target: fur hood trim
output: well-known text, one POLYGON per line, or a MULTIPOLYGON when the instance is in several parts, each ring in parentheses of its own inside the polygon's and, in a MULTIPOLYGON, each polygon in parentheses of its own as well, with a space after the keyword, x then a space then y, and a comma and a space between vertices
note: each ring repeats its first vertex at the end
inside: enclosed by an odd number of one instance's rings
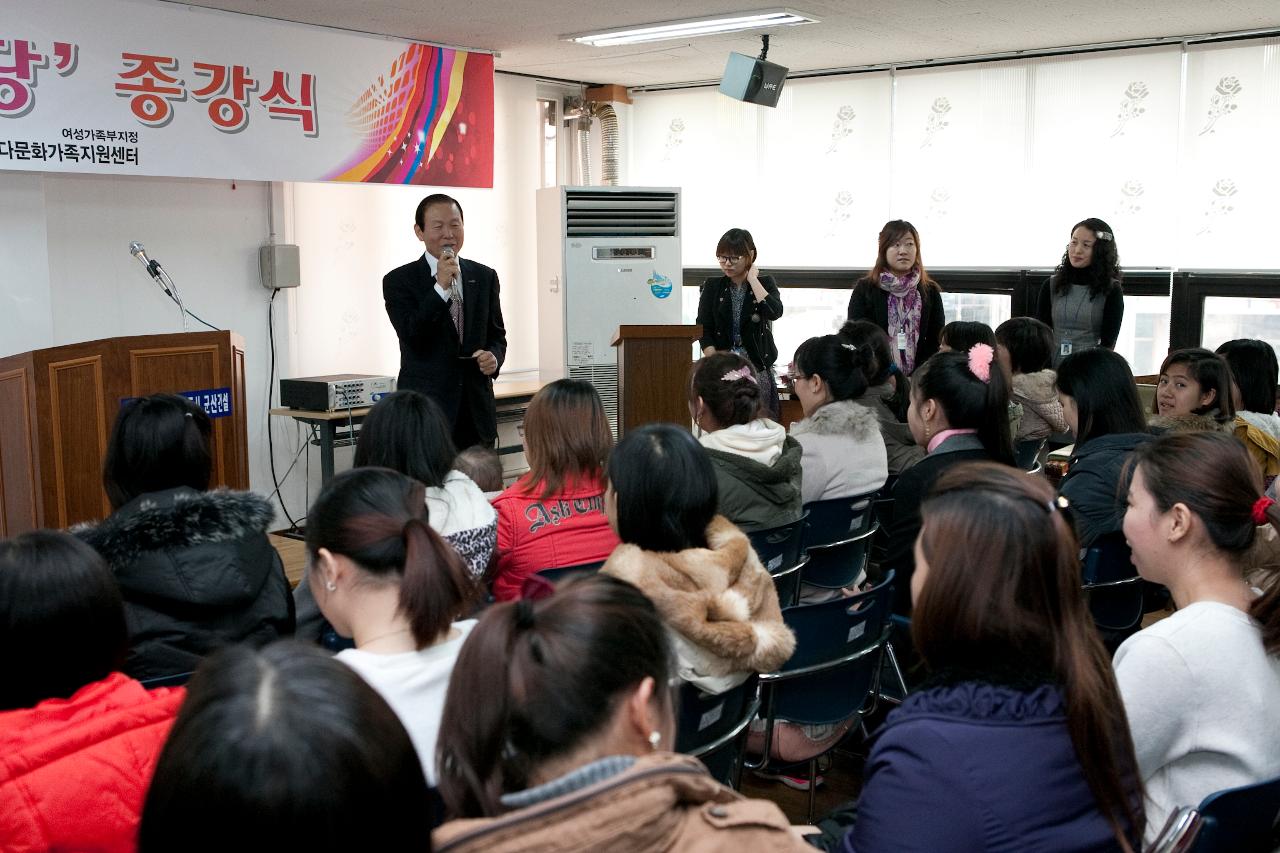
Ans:
POLYGON ((829 403, 818 408, 811 416, 793 424, 791 430, 792 435, 803 434, 852 436, 857 442, 866 442, 879 435, 879 420, 874 412, 854 400, 843 400, 829 403))
POLYGON ((671 629, 695 646, 715 656, 713 675, 727 675, 739 671, 772 672, 786 662, 795 650, 795 637, 782 619, 773 580, 761 564, 746 535, 721 515, 714 518, 706 530, 709 548, 696 548, 673 553, 649 552, 627 543, 617 547, 601 571, 636 585, 651 599, 671 629))
POLYGON ((1214 409, 1210 413, 1200 414, 1191 413, 1183 415, 1153 415, 1148 419, 1149 430, 1157 435, 1207 431, 1233 431, 1234 421, 1224 424, 1217 419, 1218 410, 1214 409))
POLYGON ((273 521, 275 513, 269 501, 254 493, 220 489, 204 492, 185 488, 138 497, 100 524, 79 526, 71 531, 94 548, 113 566, 130 564, 145 552, 178 549, 200 544, 230 541, 265 532, 273 521))
POLYGON ((1050 369, 1046 369, 1034 373, 1020 374, 1013 377, 1012 384, 1013 395, 1033 404, 1042 405, 1057 402, 1056 379, 1056 372, 1050 369))

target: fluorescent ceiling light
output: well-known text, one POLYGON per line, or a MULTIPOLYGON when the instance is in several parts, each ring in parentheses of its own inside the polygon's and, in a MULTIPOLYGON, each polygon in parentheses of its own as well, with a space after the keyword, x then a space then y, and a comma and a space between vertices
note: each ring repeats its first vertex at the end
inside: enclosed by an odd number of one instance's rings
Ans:
POLYGON ((708 17, 647 24, 562 36, 561 39, 599 47, 622 45, 744 31, 748 30, 820 22, 815 17, 787 8, 776 8, 758 11, 731 13, 708 17))

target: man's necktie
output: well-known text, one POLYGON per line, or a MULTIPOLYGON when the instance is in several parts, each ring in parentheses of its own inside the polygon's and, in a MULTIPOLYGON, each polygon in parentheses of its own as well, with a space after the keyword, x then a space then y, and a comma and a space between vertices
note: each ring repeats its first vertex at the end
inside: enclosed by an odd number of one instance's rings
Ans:
POLYGON ((461 285, 454 283, 451 293, 449 308, 450 314, 457 332, 460 343, 463 337, 463 314, 462 301, 456 289, 461 285))

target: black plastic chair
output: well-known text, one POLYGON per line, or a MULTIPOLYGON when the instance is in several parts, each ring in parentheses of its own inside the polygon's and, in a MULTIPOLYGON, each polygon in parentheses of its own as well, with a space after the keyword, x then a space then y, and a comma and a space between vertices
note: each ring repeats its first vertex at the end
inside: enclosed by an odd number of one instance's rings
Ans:
POLYGON ((1114 652, 1125 639, 1140 629, 1145 610, 1145 585, 1132 563, 1130 549, 1121 530, 1100 536, 1086 551, 1082 564, 1083 587, 1092 617, 1109 651, 1114 652))
POLYGON ((806 511, 802 516, 794 521, 763 530, 751 531, 746 534, 765 569, 773 574, 792 568, 800 562, 803 533, 808 514, 806 511))
POLYGON ((759 677, 754 674, 744 683, 721 694, 706 693, 691 683, 683 683, 679 692, 679 713, 677 721, 676 751, 690 755, 702 761, 713 778, 729 787, 738 789, 749 725, 759 710, 758 687, 759 677))
POLYGON ((192 676, 193 672, 189 671, 187 672, 149 678, 140 680, 141 685, 147 689, 152 689, 166 687, 175 687, 184 686, 192 676))
POLYGON ((802 546, 805 551, 813 547, 835 543, 854 537, 868 529, 874 520, 873 503, 879 493, 878 491, 848 497, 814 501, 803 505, 807 515, 802 546))
POLYGON ((1015 449, 1015 463, 1017 467, 1025 471, 1032 471, 1038 464, 1038 457, 1049 439, 1033 439, 1017 442, 1015 449))
POLYGON ((863 578, 869 561, 871 546, 879 529, 878 522, 872 521, 870 527, 850 538, 830 544, 810 547, 806 552, 806 560, 800 571, 801 585, 831 590, 851 587, 863 578))
POLYGON ((800 601, 801 577, 808 560, 807 556, 802 558, 798 564, 771 574, 781 608, 794 606, 800 601))
POLYGON ((1280 848, 1280 777, 1266 781, 1217 792, 1206 797, 1197 808, 1183 808, 1173 813, 1149 850, 1164 853, 1266 853, 1280 848))
POLYGON ((778 672, 760 675, 760 715, 765 724, 761 757, 745 762, 745 767, 773 772, 806 765, 811 783, 809 787, 808 820, 812 823, 815 803, 817 759, 837 746, 834 742, 823 751, 800 762, 778 763, 770 758, 774 725, 781 722, 809 725, 834 725, 871 712, 875 708, 882 657, 891 628, 889 618, 893 597, 892 571, 880 585, 859 595, 817 604, 784 609, 783 618, 798 638, 794 655, 778 672))

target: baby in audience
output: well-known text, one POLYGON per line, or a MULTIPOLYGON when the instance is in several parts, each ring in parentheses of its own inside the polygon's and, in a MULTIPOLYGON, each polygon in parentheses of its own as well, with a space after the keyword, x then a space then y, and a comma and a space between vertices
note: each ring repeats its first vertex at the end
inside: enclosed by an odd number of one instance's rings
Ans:
POLYGON ((132 851, 145 792, 166 734, 183 699, 182 688, 147 689, 121 672, 128 647, 124 606, 111 570, 97 553, 65 532, 37 531, 0 542, 0 648, 7 650, 0 686, 0 850, 132 851))
POLYGON ((618 543, 604 512, 604 467, 614 440, 600 397, 594 387, 585 381, 560 379, 539 390, 530 403, 522 427, 522 437, 530 470, 493 500, 498 516, 498 553, 496 574, 492 586, 496 600, 519 598, 526 578, 540 570, 602 562, 618 543))
POLYGON ((260 650, 235 645, 210 656, 191 680, 185 702, 162 753, 144 807, 138 841, 139 853, 224 853, 235 850, 296 851, 335 853, 360 850, 411 853, 430 851, 431 799, 409 736, 387 703, 352 671, 315 647, 284 641, 260 650))
POLYGON ((674 663, 666 625, 649 599, 629 584, 600 573, 564 584, 550 599, 499 604, 486 611, 463 647, 450 688, 439 743, 440 789, 453 820, 435 832, 435 850, 456 853, 513 853, 529 849, 626 853, 659 850, 811 851, 773 803, 747 799, 716 782, 696 759, 667 752, 674 740, 673 696, 668 686, 674 663))
POLYGON ((1199 347, 1172 351, 1161 365, 1156 393, 1149 421, 1150 430, 1157 434, 1194 431, 1232 431, 1235 417, 1230 370, 1222 357, 1199 347))
POLYGON ((651 598, 671 630, 679 677, 707 692, 720 693, 742 683, 753 672, 771 672, 783 664, 793 652, 795 639, 783 621, 773 580, 761 564, 746 535, 716 511, 718 486, 708 454, 686 430, 669 424, 651 424, 627 433, 609 460, 606 512, 622 543, 606 562, 601 572, 629 581, 651 598))
POLYGON ((931 673, 928 682, 888 715, 871 748, 855 824, 843 843, 844 852, 967 850, 1138 851, 1142 834, 1143 814, 1133 749, 1111 667, 1082 598, 1075 540, 1047 482, 1004 465, 966 462, 943 473, 923 505, 914 573, 906 583, 915 605, 910 629, 916 649, 931 673))
POLYGON ((1244 582, 1241 563, 1256 537, 1256 525, 1280 525, 1280 508, 1262 494, 1261 474, 1240 442, 1221 432, 1197 432, 1162 437, 1135 450, 1123 528, 1139 573, 1148 580, 1167 586, 1178 609, 1125 641, 1116 652, 1114 663, 1146 791, 1149 840, 1175 808, 1197 805, 1213 792, 1280 776, 1280 589, 1269 574, 1263 593, 1244 582))
POLYGON ((689 408, 692 419, 701 433, 700 441, 709 452, 719 487, 719 513, 745 531, 761 530, 797 520, 802 514, 802 445, 779 424, 766 417, 761 407, 761 393, 753 369, 747 359, 730 352, 721 352, 703 358, 693 366, 689 390, 689 408))
POLYGON ((429 525, 422 484, 387 468, 356 468, 331 479, 309 510, 306 538, 309 583, 320 610, 341 636, 353 638, 355 646, 336 655, 376 689, 400 717, 419 755, 428 784, 435 784, 435 744, 448 681, 460 648, 474 621, 456 621, 469 607, 478 590, 459 555, 429 525))
POLYGON ((499 494, 504 487, 503 466, 498 450, 480 445, 474 445, 459 453, 455 461, 455 468, 470 478, 482 491, 487 499, 491 500, 499 494))

